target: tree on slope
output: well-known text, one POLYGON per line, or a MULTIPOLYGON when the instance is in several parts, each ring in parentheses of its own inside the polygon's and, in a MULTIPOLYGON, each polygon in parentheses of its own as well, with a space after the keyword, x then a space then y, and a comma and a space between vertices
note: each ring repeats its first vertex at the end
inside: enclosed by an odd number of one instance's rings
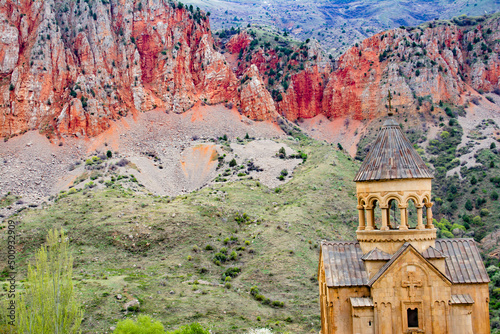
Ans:
POLYGON ((72 279, 73 258, 69 255, 68 244, 68 239, 61 228, 60 234, 56 229, 49 231, 46 244, 35 253, 35 265, 28 265, 28 274, 25 286, 25 293, 19 295, 17 303, 17 327, 18 333, 35 334, 60 334, 79 333, 83 316, 83 312, 75 296, 72 279))

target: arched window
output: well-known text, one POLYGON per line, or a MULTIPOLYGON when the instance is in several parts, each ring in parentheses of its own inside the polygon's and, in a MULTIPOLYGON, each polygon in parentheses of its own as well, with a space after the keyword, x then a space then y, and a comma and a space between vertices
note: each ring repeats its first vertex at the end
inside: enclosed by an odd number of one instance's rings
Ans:
POLYGON ((388 221, 390 228, 397 229, 401 222, 401 213, 399 208, 399 204, 398 200, 394 199, 391 199, 388 204, 389 210, 389 214, 388 221))
POLYGON ((374 216, 374 225, 375 229, 380 229, 381 225, 381 211, 378 200, 374 200, 372 203, 374 216))
POLYGON ((417 211, 416 204, 414 199, 409 199, 408 204, 407 210, 407 214, 408 220, 407 218, 408 227, 411 228, 416 228, 418 221, 417 211))

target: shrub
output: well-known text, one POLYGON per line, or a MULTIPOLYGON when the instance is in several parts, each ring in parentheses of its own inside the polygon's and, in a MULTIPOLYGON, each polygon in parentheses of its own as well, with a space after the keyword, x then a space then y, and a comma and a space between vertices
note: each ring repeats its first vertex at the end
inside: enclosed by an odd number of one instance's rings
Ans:
POLYGON ((482 220, 480 216, 475 216, 472 221, 473 221, 473 224, 477 226, 481 226, 482 224, 482 220))
POLYGON ((489 215, 489 213, 490 213, 488 209, 483 208, 482 210, 481 208, 480 215, 482 217, 484 217, 489 215))
POLYGON ((498 200, 499 195, 498 194, 496 191, 493 191, 490 196, 491 199, 494 200, 498 200))
POLYGON ((441 235, 446 238, 454 238, 454 236, 450 231, 444 230, 442 232, 441 230, 441 235))
POLYGON ((257 294, 253 297, 258 301, 262 301, 266 298, 264 296, 260 294, 257 294))
POLYGON ((477 184, 477 178, 474 176, 473 175, 470 182, 472 186, 473 185, 477 184))
POLYGON ((112 151, 110 150, 109 149, 106 153, 107 158, 112 158, 112 151))
POLYGON ((286 151, 284 147, 281 147, 278 152, 278 155, 280 159, 285 159, 286 157, 286 151))
POLYGON ((284 307, 284 302, 276 301, 272 301, 271 305, 274 307, 282 307, 280 308, 284 307))
POLYGON ((167 332, 167 334, 210 334, 210 332, 202 327, 199 323, 193 323, 188 325, 184 326, 177 330, 167 332))
POLYGON ((473 209, 473 205, 471 200, 469 199, 468 199, 465 204, 465 209, 469 211, 471 211, 473 209))
POLYGON ((224 254, 220 252, 219 252, 214 255, 214 263, 218 263, 216 262, 222 263, 226 262, 227 258, 228 257, 224 254))
POLYGON ((234 278, 238 276, 241 272, 241 269, 237 267, 229 267, 231 268, 227 268, 225 272, 223 273, 222 278, 225 279, 228 277, 230 277, 234 278))
POLYGON ((139 316, 136 322, 131 319, 122 320, 118 322, 116 328, 113 332, 113 334, 164 334, 165 332, 163 325, 159 321, 155 321, 146 315, 139 315, 139 316))
POLYGON ((209 251, 214 249, 212 245, 208 244, 207 244, 205 248, 205 250, 209 251))
POLYGON ((124 159, 122 159, 116 163, 116 166, 121 167, 122 167, 126 166, 129 162, 128 160, 123 158, 124 159))
POLYGON ((229 166, 232 167, 236 166, 237 164, 236 160, 234 158, 229 162, 229 166))

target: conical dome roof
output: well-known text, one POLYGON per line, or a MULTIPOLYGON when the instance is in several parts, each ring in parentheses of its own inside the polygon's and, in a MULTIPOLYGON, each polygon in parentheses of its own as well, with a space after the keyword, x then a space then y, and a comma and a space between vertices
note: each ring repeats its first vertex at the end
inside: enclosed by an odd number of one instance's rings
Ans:
POLYGON ((433 178, 433 177, 426 165, 403 133, 399 125, 390 116, 385 122, 371 150, 368 154, 363 163, 354 180, 355 182, 362 181, 371 181, 401 179, 433 178))

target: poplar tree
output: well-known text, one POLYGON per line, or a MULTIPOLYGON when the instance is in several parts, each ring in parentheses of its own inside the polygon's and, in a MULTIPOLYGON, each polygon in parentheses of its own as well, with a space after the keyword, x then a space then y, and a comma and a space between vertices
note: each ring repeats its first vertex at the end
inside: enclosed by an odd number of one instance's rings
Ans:
POLYGON ((33 334, 59 334, 80 333, 80 327, 84 313, 75 297, 72 279, 73 258, 69 255, 68 244, 68 239, 61 228, 60 234, 55 228, 49 232, 46 245, 42 246, 35 254, 35 265, 28 265, 28 274, 26 283, 24 284, 25 292, 19 295, 16 310, 17 329, 18 333, 33 334))

